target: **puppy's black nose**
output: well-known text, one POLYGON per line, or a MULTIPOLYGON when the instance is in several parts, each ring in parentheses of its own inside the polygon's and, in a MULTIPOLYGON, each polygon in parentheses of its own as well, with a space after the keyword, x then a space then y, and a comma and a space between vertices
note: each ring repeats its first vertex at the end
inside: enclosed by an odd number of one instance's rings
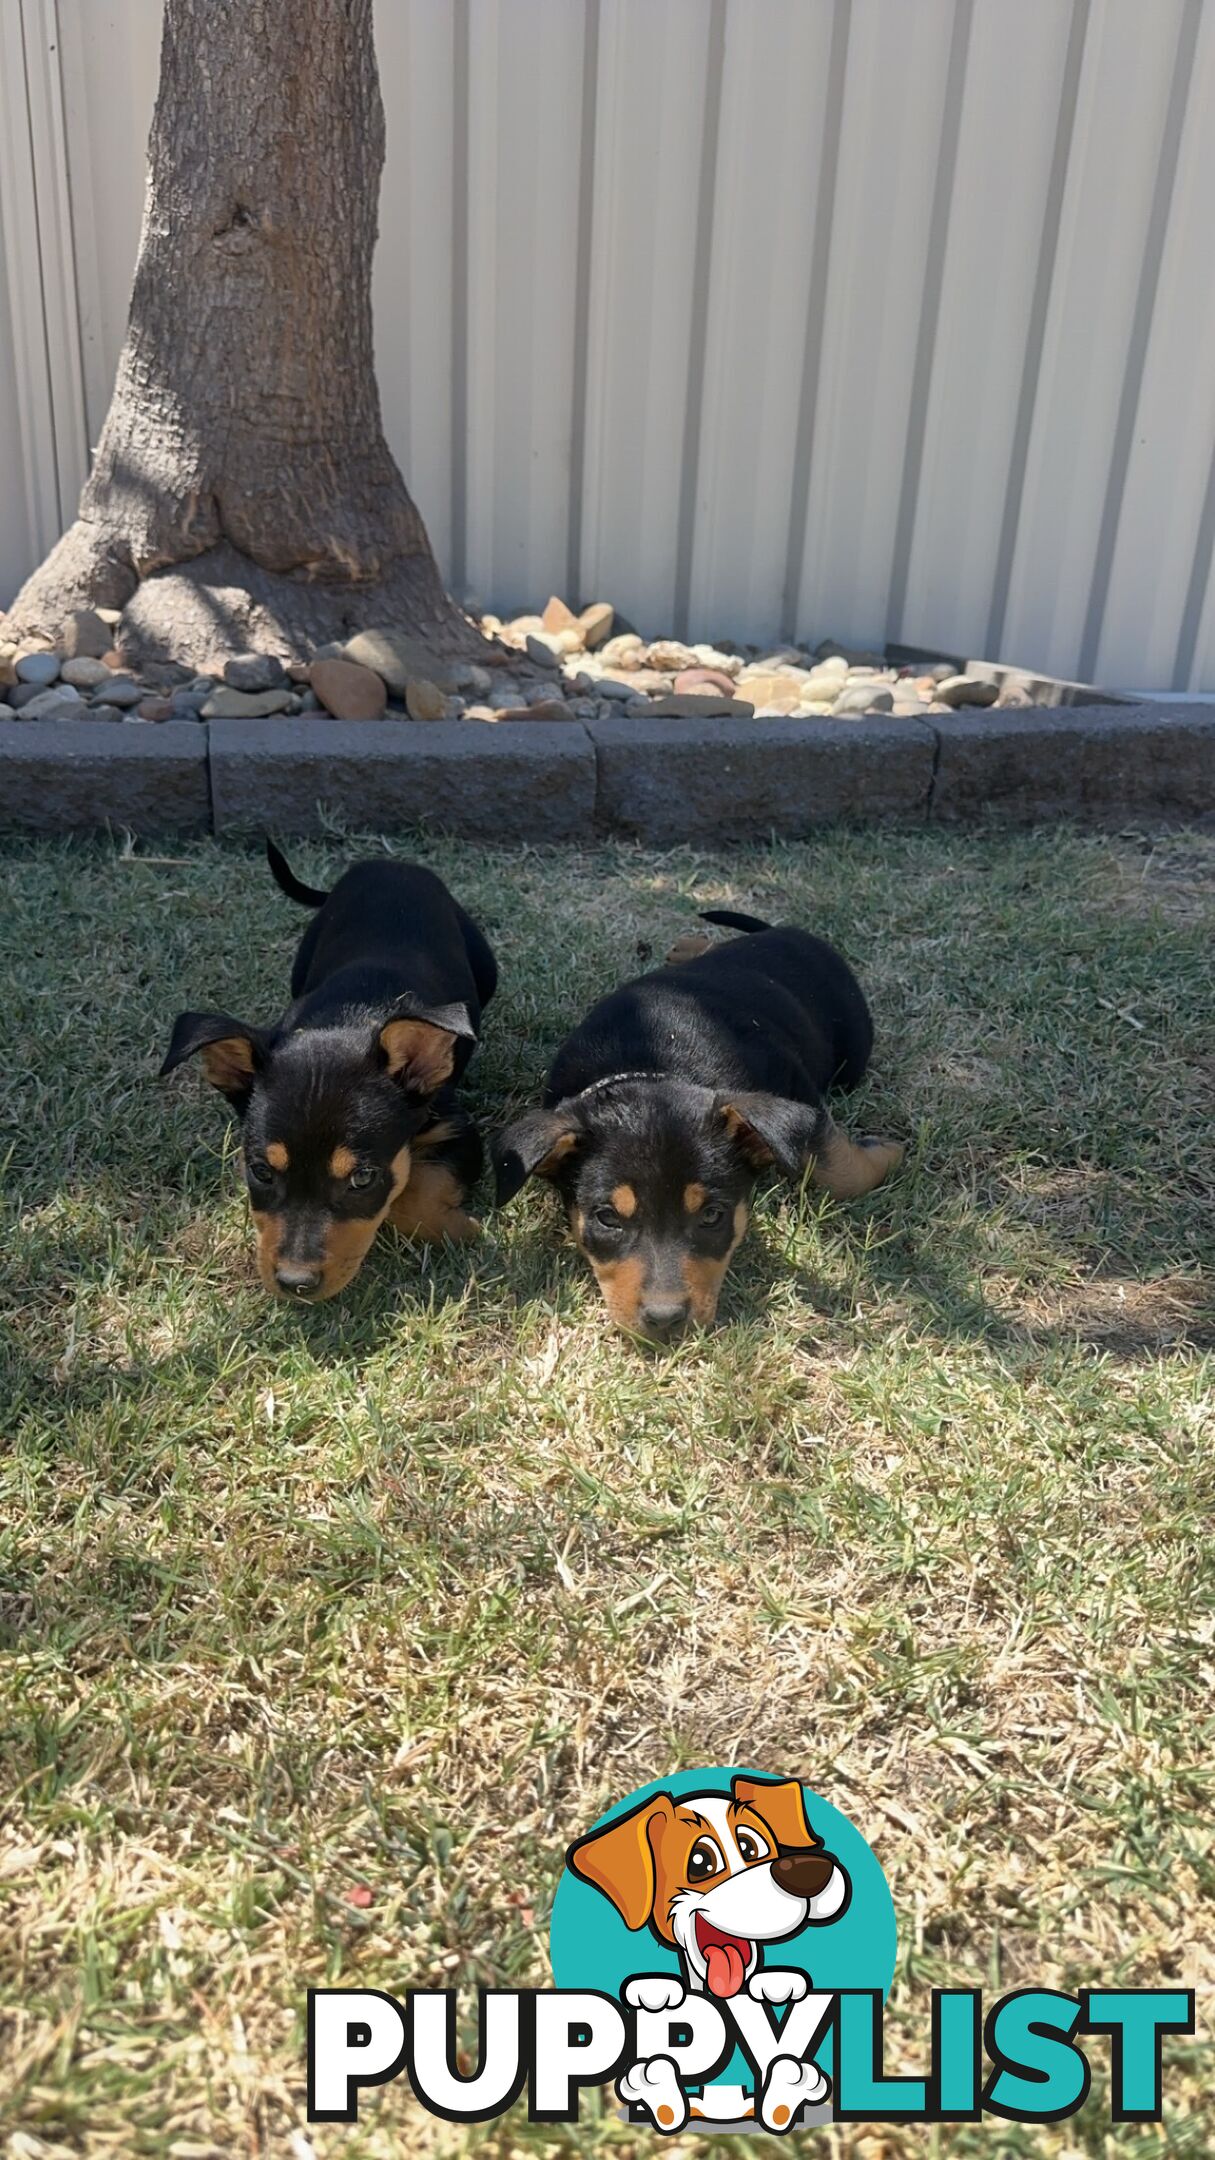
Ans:
POLYGON ((316 1294, 321 1284, 321 1269, 289 1263, 284 1263, 275 1269, 275 1281, 280 1291, 286 1296, 301 1299, 308 1299, 316 1294))
POLYGON ((657 1342, 673 1342, 685 1331, 690 1315, 688 1300, 663 1300, 655 1299, 643 1304, 639 1317, 641 1330, 649 1338, 657 1342))

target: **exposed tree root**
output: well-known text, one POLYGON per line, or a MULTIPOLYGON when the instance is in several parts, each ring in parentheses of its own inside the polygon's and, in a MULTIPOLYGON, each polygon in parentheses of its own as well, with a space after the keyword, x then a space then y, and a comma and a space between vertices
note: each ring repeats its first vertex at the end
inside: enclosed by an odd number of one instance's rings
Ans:
POLYGON ((420 553, 399 559, 381 579, 366 583, 321 581, 267 572, 225 541, 184 563, 165 565, 140 580, 121 544, 96 524, 81 520, 66 534, 18 596, 0 634, 16 641, 39 638, 54 644, 73 610, 97 606, 122 608, 123 616, 115 641, 132 666, 173 660, 202 672, 218 672, 226 658, 247 650, 270 652, 285 660, 307 658, 318 645, 346 639, 363 629, 393 627, 410 632, 444 659, 478 660, 491 666, 508 658, 503 648, 483 635, 446 594, 430 556, 420 553))
POLYGON ((0 636, 15 642, 40 639, 54 645, 73 611, 87 607, 124 608, 138 583, 128 550, 101 526, 80 519, 64 534, 18 594, 7 616, 0 616, 0 636))

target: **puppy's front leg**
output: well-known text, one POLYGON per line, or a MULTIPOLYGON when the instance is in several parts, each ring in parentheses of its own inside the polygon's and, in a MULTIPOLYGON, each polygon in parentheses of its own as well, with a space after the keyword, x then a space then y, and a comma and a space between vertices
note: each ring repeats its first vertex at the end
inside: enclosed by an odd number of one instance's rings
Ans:
POLYGON ((410 1173, 407 1183, 389 1207, 388 1218, 403 1235, 426 1242, 470 1242, 481 1236, 481 1223, 464 1211, 463 1202, 480 1169, 482 1157, 481 1138, 472 1122, 457 1112, 418 1136, 413 1143, 410 1173))
POLYGON ((902 1163, 905 1151, 901 1143, 876 1139, 853 1141, 828 1117, 823 1138, 815 1153, 811 1167, 811 1176, 814 1184, 842 1199, 858 1197, 873 1190, 902 1163))
POLYGON ((481 1224, 463 1210, 464 1186, 444 1163, 423 1161, 412 1168, 409 1181, 388 1209, 388 1218, 403 1235, 429 1243, 445 1241, 471 1242, 481 1235, 481 1224))
POLYGON ((708 951, 715 941, 710 935, 692 931, 684 933, 678 937, 665 956, 663 964, 667 966, 679 965, 699 957, 708 951))

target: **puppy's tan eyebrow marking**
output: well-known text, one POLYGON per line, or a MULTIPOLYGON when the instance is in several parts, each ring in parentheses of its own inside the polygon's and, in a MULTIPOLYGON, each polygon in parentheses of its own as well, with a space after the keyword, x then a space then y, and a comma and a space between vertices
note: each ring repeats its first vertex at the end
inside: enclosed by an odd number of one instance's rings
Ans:
POLYGON ((704 1185, 696 1180, 685 1186, 683 1198, 685 1210, 689 1213, 698 1212, 705 1204, 707 1197, 707 1191, 704 1185))
POLYGON ((632 1186, 626 1183, 622 1183, 613 1189, 610 1195, 611 1204, 622 1217, 629 1218, 636 1212, 638 1203, 636 1193, 632 1186))
POLYGON ((267 1144, 265 1152, 268 1163, 276 1170, 281 1172, 286 1170, 289 1161, 288 1150, 282 1142, 273 1141, 267 1144))
POLYGON ((329 1172, 336 1178, 344 1178, 349 1176, 356 1166, 357 1158, 349 1148, 340 1144, 332 1153, 329 1160, 329 1172))

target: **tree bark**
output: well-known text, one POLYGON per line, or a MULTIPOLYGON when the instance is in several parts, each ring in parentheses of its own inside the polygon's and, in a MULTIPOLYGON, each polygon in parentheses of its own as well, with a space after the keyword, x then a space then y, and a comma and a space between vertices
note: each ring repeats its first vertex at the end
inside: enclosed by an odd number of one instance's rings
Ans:
POLYGON ((370 284, 385 136, 369 0, 166 0, 159 90, 149 147, 149 182, 128 330, 109 413, 75 524, 13 603, 8 635, 56 637, 72 610, 93 604, 124 609, 119 642, 132 657, 182 660, 200 667, 250 646, 290 656, 365 626, 403 625, 449 653, 480 648, 480 636, 444 593, 426 534, 384 438, 374 366, 370 284))

